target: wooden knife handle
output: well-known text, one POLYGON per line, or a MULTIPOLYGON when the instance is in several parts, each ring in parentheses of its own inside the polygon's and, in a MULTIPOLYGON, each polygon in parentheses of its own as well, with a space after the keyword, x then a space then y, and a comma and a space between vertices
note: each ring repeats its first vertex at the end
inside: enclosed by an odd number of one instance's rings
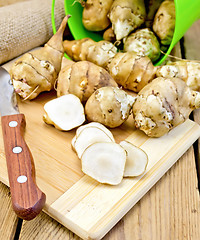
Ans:
POLYGON ((35 170, 32 156, 30 151, 27 145, 24 140, 24 132, 26 123, 24 114, 18 114, 14 115, 4 116, 1 118, 2 122, 2 126, 4 142, 5 153, 6 157, 9 181, 13 208, 17 215, 21 218, 25 220, 30 220, 40 213, 45 203, 46 197, 44 193, 37 187, 35 180, 35 170))

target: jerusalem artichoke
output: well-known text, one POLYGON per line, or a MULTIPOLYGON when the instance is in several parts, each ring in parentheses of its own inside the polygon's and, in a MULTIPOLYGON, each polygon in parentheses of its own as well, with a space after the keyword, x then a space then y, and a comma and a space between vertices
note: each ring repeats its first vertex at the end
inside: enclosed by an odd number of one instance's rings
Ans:
POLYGON ((161 42, 161 44, 165 45, 169 45, 171 42, 173 37, 175 26, 175 5, 174 1, 167 0, 163 2, 162 2, 155 16, 153 24, 153 29, 156 34, 159 38, 161 42))
POLYGON ((126 158, 126 152, 119 144, 111 142, 99 142, 91 145, 83 152, 81 159, 82 167, 82 171, 99 182, 108 184, 115 185, 119 184, 122 180, 125 166, 126 158))
POLYGON ((16 92, 24 99, 33 99, 38 96, 38 94, 44 91, 50 91, 54 87, 54 83, 60 70, 61 66, 61 62, 64 52, 62 43, 63 33, 65 29, 69 16, 66 16, 63 20, 60 27, 55 35, 46 43, 44 47, 34 51, 26 53, 15 62, 11 68, 10 73, 12 82, 16 92))
POLYGON ((111 42, 103 40, 98 42, 96 42, 89 38, 83 38, 85 39, 78 40, 74 40, 70 41, 66 40, 63 43, 63 44, 65 51, 70 58, 75 61, 86 60, 94 63, 99 66, 104 67, 105 67, 109 59, 113 57, 117 52, 117 49, 111 42))
POLYGON ((110 23, 110 21, 107 15, 113 2, 113 0, 86 0, 88 1, 84 2, 84 7, 82 15, 82 21, 85 28, 90 31, 101 31, 105 29, 110 23))
POLYGON ((172 62, 165 65, 159 66, 157 68, 156 75, 159 77, 176 77, 180 78, 185 81, 188 86, 193 90, 198 91, 200 91, 200 63, 196 61, 192 61, 188 60, 189 61, 183 60, 179 60, 181 61, 172 62))
POLYGON ((147 17, 146 15, 145 23, 146 27, 152 27, 153 22, 155 15, 157 11, 160 6, 160 4, 164 1, 162 0, 145 0, 147 12, 147 17))
POLYGON ((143 56, 147 56, 154 62, 159 58, 160 54, 160 45, 158 40, 154 33, 148 28, 145 28, 138 30, 135 32, 131 33, 128 37, 124 39, 124 50, 125 52, 129 51, 133 51, 137 53, 139 57, 139 55, 143 56))
POLYGON ((150 137, 159 137, 165 134, 178 125, 184 122, 188 118, 191 111, 195 109, 200 107, 200 93, 192 90, 188 87, 184 81, 178 78, 166 78, 158 77, 151 82, 147 85, 139 92, 136 100, 133 106, 133 114, 135 119, 135 123, 136 127, 143 131, 150 137))
POLYGON ((127 1, 119 0, 115 0, 112 5, 109 13, 109 17, 112 24, 112 27, 116 36, 116 40, 120 40, 127 36, 132 31, 137 28, 143 23, 144 23, 146 15, 146 11, 145 7, 144 0, 125 0, 127 1))
POLYGON ((110 74, 117 83, 127 89, 131 90, 135 92, 139 92, 142 88, 155 78, 156 69, 153 65, 150 59, 146 56, 138 56, 136 52, 131 52, 121 53, 119 52, 111 59, 107 66, 107 69, 110 74))
POLYGON ((131 109, 134 101, 135 101, 135 97, 129 95, 124 91, 123 90, 116 87, 102 87, 94 92, 90 97, 86 103, 85 107, 85 111, 86 117, 88 121, 93 121, 101 123, 106 126, 112 128, 118 127, 119 126, 124 122, 126 121, 130 114, 131 109))
POLYGON ((57 86, 57 95, 58 97, 64 95, 68 93, 71 93, 77 96, 81 101, 81 102, 85 103, 92 93, 99 88, 106 86, 110 86, 117 87, 118 85, 106 70, 88 61, 81 61, 79 62, 74 63, 70 66, 68 66, 62 69, 61 70, 58 77, 57 86))

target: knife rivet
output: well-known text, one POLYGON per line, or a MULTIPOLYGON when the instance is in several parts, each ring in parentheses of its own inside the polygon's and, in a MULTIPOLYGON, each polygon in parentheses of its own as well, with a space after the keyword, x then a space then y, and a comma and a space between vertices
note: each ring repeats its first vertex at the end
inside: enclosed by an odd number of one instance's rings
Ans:
POLYGON ((22 148, 18 146, 16 147, 14 147, 12 151, 14 151, 12 152, 17 154, 22 152, 22 148))
POLYGON ((22 175, 18 177, 17 180, 19 183, 25 183, 27 181, 27 177, 24 175, 22 175))
POLYGON ((18 125, 17 121, 10 121, 9 124, 10 127, 16 127, 18 125))

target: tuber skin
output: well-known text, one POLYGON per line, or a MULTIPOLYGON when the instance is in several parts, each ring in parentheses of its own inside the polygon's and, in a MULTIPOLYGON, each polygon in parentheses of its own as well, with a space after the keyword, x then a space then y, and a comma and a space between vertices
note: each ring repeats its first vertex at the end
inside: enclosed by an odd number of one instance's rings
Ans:
POLYGON ((138 54, 134 52, 117 52, 117 48, 113 44, 106 41, 101 41, 97 43, 92 40, 87 38, 80 40, 64 41, 64 48, 66 52, 69 57, 76 61, 86 60, 94 63, 106 69, 115 81, 126 89, 136 92, 140 91, 144 86, 155 78, 156 68, 152 63, 152 61, 146 56, 138 56, 138 54), (99 52, 99 54, 96 53, 99 52))
POLYGON ((103 39, 110 42, 115 42, 116 41, 116 37, 114 32, 111 26, 110 28, 106 29, 103 34, 103 39))
POLYGON ((147 11, 147 15, 145 21, 146 28, 147 27, 152 27, 154 18, 157 11, 161 4, 164 0, 145 0, 146 7, 147 11))
POLYGON ((143 56, 147 56, 154 62, 159 58, 160 54, 160 45, 158 40, 154 33, 148 28, 142 28, 144 29, 140 29, 135 32, 131 33, 125 40, 124 38, 124 50, 125 52, 130 51, 134 51, 139 55, 143 56))
POLYGON ((109 26, 110 22, 110 21, 107 15, 113 2, 113 0, 88 0, 84 3, 84 7, 82 17, 82 21, 85 28, 90 31, 101 31, 105 29, 109 26))
POLYGON ((158 77, 151 82, 147 85, 139 92, 136 100, 133 106, 133 113, 135 120, 135 126, 146 133, 150 137, 160 137, 169 132, 173 128, 187 120, 192 110, 196 109, 200 107, 200 93, 192 90, 186 85, 184 81, 178 78, 168 78, 158 77))
POLYGON ((61 63, 64 52, 64 49, 62 44, 63 40, 63 33, 65 29, 69 16, 68 14, 63 20, 56 34, 52 36, 52 38, 41 48, 31 52, 26 53, 15 62, 11 68, 10 73, 12 82, 16 92, 24 99, 28 99, 30 100, 36 98, 41 92, 46 91, 50 91, 54 86, 55 81, 57 77, 61 67, 61 63))
POLYGON ((62 69, 61 70, 58 77, 57 88, 57 95, 58 97, 66 94, 71 93, 75 95, 80 99, 82 103, 85 103, 87 100, 92 94, 94 92, 98 89, 105 86, 110 86, 117 87, 118 85, 115 81, 106 70, 88 61, 81 61, 73 63, 71 66, 68 66, 62 69))
POLYGON ((86 60, 92 62, 97 65, 103 67, 105 67, 109 59, 113 57, 117 52, 117 48, 111 42, 103 40, 98 42, 96 42, 89 38, 83 38, 85 39, 77 40, 71 40, 73 41, 65 40, 63 43, 64 49, 67 54, 71 59, 75 61, 86 60))
POLYGON ((109 13, 109 17, 112 24, 112 27, 116 36, 116 40, 120 40, 128 36, 129 33, 143 24, 145 20, 146 15, 146 11, 145 7, 144 0, 125 0, 127 1, 121 0, 115 0, 112 5, 109 13))
POLYGON ((94 92, 90 97, 86 103, 85 107, 85 111, 86 117, 89 122, 93 121, 94 122, 98 122, 106 126, 107 127, 114 128, 119 126, 128 119, 134 100, 135 102, 135 97, 132 96, 127 94, 124 90, 114 87, 102 87, 94 92))
POLYGON ((139 92, 141 89, 155 78, 156 70, 150 59, 146 56, 138 56, 137 53, 133 52, 127 52, 125 53, 119 52, 111 59, 107 66, 107 69, 110 74, 116 82, 124 88, 135 92, 139 92))
POLYGON ((167 0, 162 3, 161 4, 155 16, 153 24, 153 30, 159 38, 161 42, 161 44, 165 45, 169 45, 171 42, 173 37, 175 26, 175 5, 174 1, 167 0))
POLYGON ((188 86, 193 90, 198 91, 200 91, 200 63, 196 61, 192 61, 180 60, 181 61, 172 62, 162 66, 158 66, 157 68, 156 75, 159 77, 176 77, 180 78, 185 81, 188 86))

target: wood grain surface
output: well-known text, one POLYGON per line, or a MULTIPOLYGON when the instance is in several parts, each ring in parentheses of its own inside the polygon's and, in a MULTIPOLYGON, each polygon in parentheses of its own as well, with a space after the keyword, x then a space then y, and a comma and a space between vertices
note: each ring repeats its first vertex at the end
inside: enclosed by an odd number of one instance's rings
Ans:
MULTIPOLYGON (((138 240, 162 240, 174 239, 197 240, 200 238, 199 226, 200 216, 199 192, 197 184, 197 177, 196 166, 193 147, 191 147, 179 160, 161 179, 116 225, 104 238, 104 240, 129 240, 133 239, 138 240)), ((24 221, 22 227, 20 235, 20 239, 26 239, 32 235, 35 240, 46 239, 62 239, 79 240, 80 238, 46 215, 42 214, 35 219, 33 225, 29 222, 24 221)), ((189 59, 189 52, 193 51, 193 55, 190 53, 190 60, 194 58, 199 59, 200 33, 200 21, 197 21, 188 32, 185 36, 184 49, 186 55, 189 59)), ((173 52, 174 55, 181 57, 180 45, 178 43, 173 52)), ((199 110, 196 110, 194 114, 195 121, 200 122, 200 117, 199 110)), ((197 156, 199 153, 199 147, 197 150, 197 156)))
MULTIPOLYGON (((104 240, 129 240, 133 239, 138 240, 152 240, 185 239, 196 240, 200 239, 200 230, 199 226, 200 216, 200 209, 199 192, 198 188, 195 155, 199 156, 199 145, 195 150, 198 151, 194 154, 194 148, 192 146, 177 162, 161 179, 115 226, 104 238, 104 240)), ((30 222, 24 220, 21 229, 16 235, 21 239, 34 239, 38 240, 53 239, 53 240, 62 239, 79 240, 80 238, 44 213, 43 213, 30 222)), ((0 229, 0 236, 6 236, 2 239, 14 239, 15 234, 17 227, 18 220, 12 210, 8 188, 1 184, 0 185, 0 221, 2 221, 0 229)), ((186 33, 184 40, 184 52, 187 58, 194 59, 200 59, 198 54, 200 43, 200 20, 186 33), (194 51, 190 49, 195 49, 194 51)), ((200 122, 200 114, 198 109, 194 114, 195 121, 200 122)), ((174 52, 179 55, 180 51, 179 45, 177 45, 174 52)))

